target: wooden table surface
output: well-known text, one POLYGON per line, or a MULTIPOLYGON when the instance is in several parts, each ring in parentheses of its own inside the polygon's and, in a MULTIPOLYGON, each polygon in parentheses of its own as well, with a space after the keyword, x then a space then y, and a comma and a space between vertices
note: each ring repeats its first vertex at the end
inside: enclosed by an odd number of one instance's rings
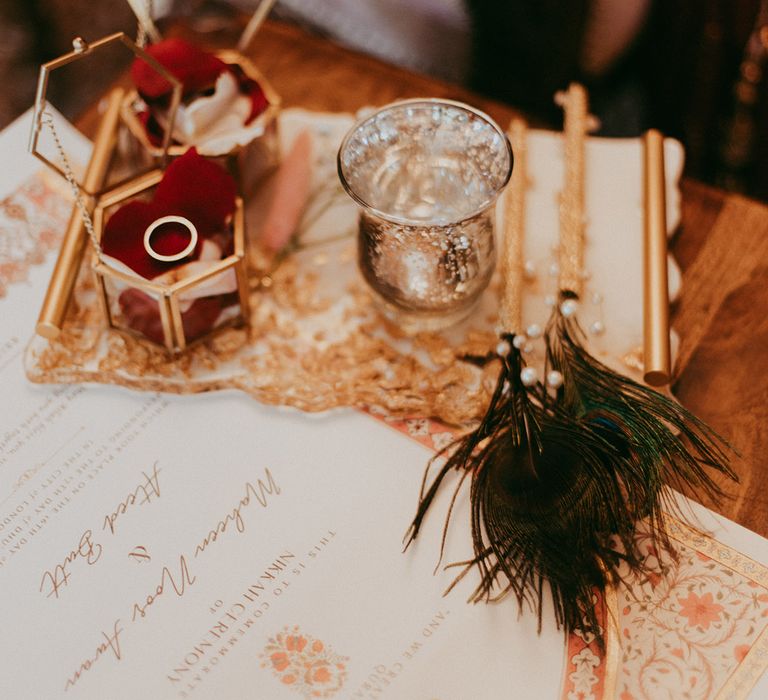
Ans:
MULTIPOLYGON (((741 483, 726 485, 732 497, 718 504, 706 504, 746 527, 768 538, 768 494, 765 472, 768 443, 768 206, 685 179, 681 184, 683 196, 682 221, 671 246, 683 271, 682 293, 674 308, 673 323, 682 340, 672 389, 682 403, 724 435, 741 454, 733 462, 741 483)), ((381 105, 401 97, 434 96, 465 101, 485 111, 502 124, 507 124, 515 111, 509 106, 478 96, 465 89, 392 66, 308 34, 295 27, 267 21, 249 54, 282 97, 286 107, 297 106, 324 111, 354 111, 365 105, 381 105)))

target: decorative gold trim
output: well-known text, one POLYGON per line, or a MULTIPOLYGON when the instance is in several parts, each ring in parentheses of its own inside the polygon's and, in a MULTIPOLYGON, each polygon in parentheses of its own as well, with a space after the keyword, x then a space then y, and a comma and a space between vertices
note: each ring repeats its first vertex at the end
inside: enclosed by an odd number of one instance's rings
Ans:
POLYGON ((95 262, 93 268, 96 273, 102 276, 115 278, 128 284, 133 287, 139 288, 143 291, 156 295, 161 295, 166 291, 166 287, 140 277, 134 274, 129 274, 119 270, 115 269, 103 262, 95 262))
POLYGON ((112 188, 100 196, 96 207, 94 211, 94 228, 99 232, 100 228, 96 223, 96 216, 103 216, 104 210, 140 193, 147 189, 156 185, 162 180, 164 173, 163 169, 157 168, 145 173, 144 173, 129 181, 121 183, 112 188))
POLYGON ((196 286, 202 282, 221 273, 234 266, 237 262, 239 258, 235 255, 231 255, 223 259, 212 263, 204 272, 199 273, 193 277, 185 278, 168 287, 168 291, 173 295, 177 295, 187 290, 196 286))
POLYGON ((234 255, 240 258, 245 257, 245 233, 244 202, 242 197, 237 196, 235 202, 235 210, 233 219, 234 233, 234 255))
POLYGON ((768 622, 742 661, 738 665, 716 696, 714 700, 746 700, 754 687, 765 672, 768 665, 768 622))
POLYGON ((580 298, 583 290, 583 268, 585 225, 585 136, 589 127, 588 98, 585 88, 581 84, 571 83, 567 91, 558 93, 555 100, 564 110, 564 184, 559 203, 560 237, 559 264, 560 268, 559 285, 561 291, 570 291, 580 298))
POLYGON ((163 318, 163 334, 165 338, 165 346, 172 352, 175 350, 184 350, 187 346, 187 341, 184 331, 184 323, 181 317, 181 308, 179 305, 179 298, 177 294, 168 294, 162 298, 168 310, 168 318, 170 322, 166 327, 165 318, 163 318))
POLYGON ((522 333, 522 311, 524 239, 525 235, 525 196, 528 185, 527 164, 527 123, 518 117, 510 123, 509 132, 514 161, 510 185, 504 197, 505 212, 504 221, 504 236, 501 260, 501 271, 504 289, 501 298, 499 315, 502 332, 522 333))
POLYGON ((711 558, 764 588, 768 589, 768 568, 733 548, 717 540, 705 533, 667 513, 664 517, 669 536, 711 558))
POLYGON ((618 602, 618 595, 614 586, 608 586, 604 591, 606 646, 604 658, 605 669, 602 700, 612 700, 615 696, 619 672, 621 644, 620 639, 618 602))

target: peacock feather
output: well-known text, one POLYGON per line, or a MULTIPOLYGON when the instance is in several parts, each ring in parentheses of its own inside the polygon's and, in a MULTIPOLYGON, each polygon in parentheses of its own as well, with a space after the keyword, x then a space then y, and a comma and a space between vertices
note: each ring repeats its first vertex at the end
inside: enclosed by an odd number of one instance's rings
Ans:
MULTIPOLYGON (((588 354, 575 316, 581 277, 583 173, 568 172, 584 129, 571 127, 569 144, 569 107, 566 103, 566 183, 579 185, 570 191, 572 205, 561 210, 561 293, 545 332, 546 351, 545 382, 539 381, 533 368, 527 368, 519 349, 520 307, 521 287, 519 265, 524 220, 521 199, 526 180, 524 171, 513 176, 505 256, 506 288, 500 316, 508 329, 495 353, 502 365, 487 411, 478 425, 429 461, 422 485, 417 511, 406 537, 406 547, 417 537, 426 515, 449 473, 459 473, 445 522, 441 558, 454 506, 468 479, 473 558, 455 565, 463 568, 456 581, 475 568, 480 580, 469 599, 474 602, 489 601, 512 594, 521 609, 532 608, 541 623, 546 595, 551 596, 557 624, 569 632, 577 629, 594 635, 602 646, 605 638, 594 608, 594 593, 619 582, 623 570, 642 575, 649 572, 634 540, 638 521, 647 519, 651 537, 659 549, 672 550, 662 514, 675 508, 668 486, 717 498, 723 494, 712 476, 713 472, 736 478, 728 463, 729 448, 715 432, 673 400, 612 370, 588 354)), ((583 123, 587 97, 577 85, 570 89, 583 123)), ((524 139, 516 144, 516 168, 524 167, 524 139)))

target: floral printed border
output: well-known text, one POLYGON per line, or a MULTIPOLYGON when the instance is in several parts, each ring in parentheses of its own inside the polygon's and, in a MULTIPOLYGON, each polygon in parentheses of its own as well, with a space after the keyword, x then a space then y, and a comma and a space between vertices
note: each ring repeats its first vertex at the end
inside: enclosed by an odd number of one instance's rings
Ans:
POLYGON ((747 580, 755 598, 766 605, 762 609, 762 616, 765 620, 765 624, 751 645, 738 646, 733 650, 742 659, 716 696, 716 700, 745 700, 768 667, 768 568, 730 547, 712 538, 675 518, 669 517, 667 521, 667 528, 671 536, 682 544, 692 548, 702 557, 706 557, 729 569, 747 580))
POLYGON ((27 280, 30 267, 43 263, 47 253, 57 247, 62 237, 66 222, 71 210, 71 204, 47 175, 39 174, 30 178, 13 192, 0 201, 0 298, 6 295, 10 285, 27 280))
POLYGON ((602 653, 593 634, 583 634, 580 630, 573 633, 567 638, 561 697, 565 700, 594 700, 613 697, 615 684, 616 654, 618 643, 616 634, 615 595, 612 591, 604 595, 596 590, 594 600, 598 615, 598 619, 603 621, 603 627, 606 637, 606 654, 602 653))

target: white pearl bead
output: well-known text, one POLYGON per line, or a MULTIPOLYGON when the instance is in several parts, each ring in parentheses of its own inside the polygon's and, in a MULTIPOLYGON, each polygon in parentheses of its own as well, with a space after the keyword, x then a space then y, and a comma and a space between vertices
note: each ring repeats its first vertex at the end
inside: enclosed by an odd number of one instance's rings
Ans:
POLYGON ((546 379, 549 386, 553 388, 559 388, 563 383, 563 376, 558 370, 552 370, 548 372, 546 379))
POLYGON ((542 336, 542 330, 539 324, 534 323, 528 326, 526 330, 527 336, 532 339, 536 339, 542 336))
POLYGON ((534 347, 532 343, 528 342, 523 348, 523 353, 529 354, 533 351, 534 347))
POLYGON ((591 300, 594 305, 598 305, 603 302, 603 297, 601 293, 597 292, 594 292, 591 297, 591 300))
POLYGON ((548 272, 549 276, 553 277, 557 277, 559 274, 559 265, 556 263, 552 263, 549 265, 548 272))
POLYGON ((516 349, 522 349, 527 342, 527 337, 524 335, 516 335, 513 339, 513 344, 516 349))
POLYGON ((505 340, 501 340, 496 346, 496 354, 501 357, 505 357, 509 354, 511 350, 511 345, 505 340))
POLYGON ((590 326, 590 332, 595 335, 602 335, 605 331, 605 327, 602 321, 596 319, 590 326))
POLYGON ((550 294, 545 296, 545 304, 549 307, 554 307, 556 304, 556 300, 555 296, 550 294))
POLYGON ((564 317, 570 317, 575 315, 578 309, 578 302, 574 299, 565 299, 560 306, 560 310, 564 317))
POLYGON ((535 368, 531 367, 526 367, 521 370, 520 377, 521 381, 524 386, 529 387, 535 385, 537 381, 537 372, 535 368))
POLYGON ((535 263, 531 260, 525 260, 523 269, 524 277, 529 280, 532 280, 536 278, 537 272, 535 263))

